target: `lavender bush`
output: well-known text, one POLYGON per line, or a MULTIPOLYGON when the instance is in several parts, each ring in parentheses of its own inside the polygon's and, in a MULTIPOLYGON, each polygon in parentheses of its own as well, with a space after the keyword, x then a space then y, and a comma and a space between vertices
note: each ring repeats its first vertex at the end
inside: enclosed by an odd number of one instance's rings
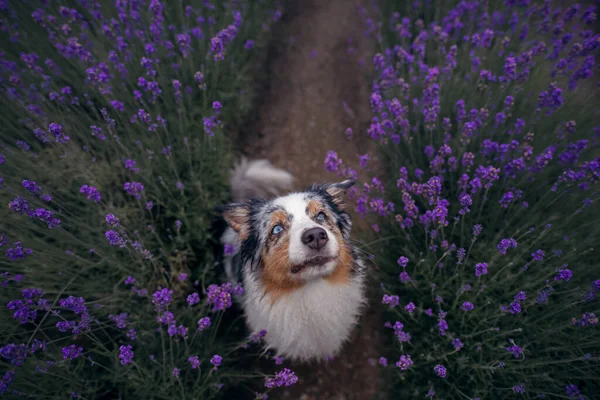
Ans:
POLYGON ((231 131, 252 105, 256 50, 267 37, 271 24, 281 17, 281 6, 271 1, 186 2, 150 0, 78 1, 0 2, 3 43, 0 55, 0 105, 3 111, 0 132, 0 296, 0 395, 48 398, 213 398, 226 392, 228 385, 257 374, 236 370, 234 357, 259 338, 239 338, 239 320, 221 324, 233 296, 244 290, 234 282, 219 285, 214 252, 219 247, 210 230, 214 207, 227 200, 226 174, 231 163, 231 145, 225 131, 231 131))
POLYGON ((492 398, 596 398, 600 392, 600 346, 598 330, 600 307, 600 276, 598 272, 600 147, 598 72, 595 62, 600 50, 596 4, 576 4, 558 8, 548 2, 510 0, 504 1, 416 2, 383 1, 381 14, 387 18, 380 23, 366 12, 367 32, 379 39, 383 49, 373 58, 376 75, 370 99, 373 115, 367 134, 378 143, 378 154, 360 154, 360 167, 340 160, 334 150, 327 153, 325 169, 356 178, 358 171, 381 167, 385 172, 353 191, 357 213, 372 216, 377 237, 365 247, 375 254, 374 261, 381 276, 381 299, 387 316, 384 328, 390 339, 389 348, 378 362, 393 381, 395 398, 487 399, 492 398))

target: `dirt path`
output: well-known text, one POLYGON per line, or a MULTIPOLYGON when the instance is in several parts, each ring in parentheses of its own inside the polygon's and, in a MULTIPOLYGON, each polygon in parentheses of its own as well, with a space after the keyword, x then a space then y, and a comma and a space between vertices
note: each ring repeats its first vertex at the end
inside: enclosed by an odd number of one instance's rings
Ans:
MULTIPOLYGON (((357 165, 357 157, 373 147, 364 133, 370 116, 369 105, 369 90, 362 65, 370 65, 371 52, 369 40, 364 37, 364 26, 355 3, 347 0, 304 0, 294 2, 293 9, 288 9, 278 32, 281 42, 272 55, 266 91, 258 108, 256 123, 241 136, 247 138, 243 146, 247 155, 253 158, 267 158, 277 166, 287 169, 296 177, 298 188, 303 188, 315 182, 331 181, 336 178, 324 170, 324 159, 328 150, 335 149, 343 160, 351 160, 353 165, 357 165), (354 140, 348 140, 344 134, 348 126, 354 130, 354 140)), ((381 387, 377 366, 370 365, 368 359, 380 356, 377 345, 382 324, 378 316, 369 311, 361 319, 360 327, 338 357, 327 364, 315 365, 284 365, 293 369, 301 379, 293 388, 273 392, 270 398, 283 399, 376 399, 381 387)))

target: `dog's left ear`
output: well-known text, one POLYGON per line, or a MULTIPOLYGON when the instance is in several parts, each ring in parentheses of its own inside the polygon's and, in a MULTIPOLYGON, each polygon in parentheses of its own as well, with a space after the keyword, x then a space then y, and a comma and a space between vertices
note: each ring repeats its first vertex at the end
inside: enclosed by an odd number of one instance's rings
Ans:
POLYGON ((250 208, 248 204, 234 203, 221 207, 217 208, 217 211, 221 213, 228 224, 239 236, 240 240, 244 240, 248 237, 250 230, 250 208))
POLYGON ((344 204, 344 199, 343 197, 347 190, 355 184, 355 181, 349 179, 344 181, 337 183, 325 185, 325 190, 328 194, 332 196, 334 202, 338 207, 343 208, 344 204))

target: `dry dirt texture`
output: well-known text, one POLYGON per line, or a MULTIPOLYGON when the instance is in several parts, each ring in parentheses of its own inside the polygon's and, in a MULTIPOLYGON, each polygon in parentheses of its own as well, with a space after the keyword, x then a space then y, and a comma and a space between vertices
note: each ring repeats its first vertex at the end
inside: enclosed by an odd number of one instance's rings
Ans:
MULTIPOLYGON (((324 170, 324 159, 328 150, 333 149, 353 166, 357 165, 357 155, 372 149, 372 145, 364 133, 370 116, 369 103, 369 88, 365 76, 372 55, 369 40, 364 37, 364 25, 355 2, 348 0, 307 0, 294 2, 287 10, 278 32, 280 43, 272 54, 266 90, 257 111, 256 122, 245 133, 244 151, 250 158, 267 158, 277 166, 290 171, 297 179, 297 185, 300 190, 315 182, 333 181, 336 177, 324 170), (346 138, 345 131, 349 126, 354 132, 353 141, 346 138)), ((279 389, 269 394, 270 398, 281 399, 323 400, 334 399, 375 399, 381 391, 381 383, 377 367, 369 365, 368 358, 377 358, 380 354, 377 343, 382 343, 379 334, 382 323, 379 316, 369 309, 361 319, 360 326, 337 358, 328 363, 309 365, 283 365, 293 369, 299 377, 299 382, 291 388, 279 389)), ((355 217, 355 226, 362 224, 355 217)))

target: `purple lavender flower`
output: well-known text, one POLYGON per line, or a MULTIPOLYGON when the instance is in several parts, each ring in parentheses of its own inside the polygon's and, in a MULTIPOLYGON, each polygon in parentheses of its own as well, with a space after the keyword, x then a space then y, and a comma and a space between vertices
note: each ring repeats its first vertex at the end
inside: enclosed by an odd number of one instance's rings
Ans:
POLYGON ((508 238, 510 239, 502 239, 498 245, 497 246, 498 252, 502 255, 506 255, 506 251, 510 248, 516 248, 517 246, 517 242, 512 238, 508 238))
POLYGON ((124 185, 124 190, 129 194, 139 199, 141 198, 141 193, 142 193, 144 189, 144 185, 142 183, 138 182, 126 182, 124 185))
POLYGON ((547 302, 554 289, 551 286, 540 291, 538 294, 536 301, 537 304, 543 304, 547 302))
POLYGON ((207 289, 207 303, 213 305, 213 311, 221 310, 225 310, 229 308, 232 304, 231 295, 233 291, 233 285, 229 282, 223 284, 219 286, 215 284, 211 284, 207 289))
POLYGON ((463 342, 458 338, 455 338, 452 342, 452 344, 455 350, 457 351, 463 348, 464 346, 463 342))
POLYGON ((126 159, 122 162, 124 162, 124 167, 131 172, 136 174, 139 173, 140 169, 137 167, 136 166, 136 161, 131 159, 126 159))
POLYGON ((26 189, 32 194, 36 195, 40 193, 41 191, 41 186, 37 185, 36 182, 31 181, 27 180, 23 180, 22 182, 22 186, 26 189))
POLYGON ((472 204, 472 199, 470 195, 465 193, 460 196, 459 200, 461 204, 462 208, 459 211, 459 215, 463 215, 469 212, 471 208, 469 208, 472 204))
POLYGON ((202 72, 199 71, 194 74, 194 79, 197 84, 201 87, 204 87, 205 85, 204 80, 204 76, 202 72))
POLYGON ((200 299, 198 293, 193 293, 189 295, 188 295, 186 299, 187 302, 190 306, 199 303, 200 299))
POLYGON ((572 398, 574 398, 578 396, 580 396, 580 392, 577 386, 573 384, 568 384, 570 385, 565 386, 565 391, 566 391, 568 396, 572 398))
POLYGON ((486 263, 477 263, 475 267, 475 273, 476 277, 480 277, 482 275, 486 275, 488 272, 488 264, 486 263))
POLYGON ((201 332, 202 331, 210 327, 211 323, 211 321, 209 317, 202 317, 198 322, 198 328, 201 332))
POLYGON ((108 225, 112 227, 116 227, 119 226, 120 222, 119 218, 117 217, 113 214, 107 214, 105 218, 106 221, 108 225))
POLYGON ((391 308, 398 306, 399 302, 399 297, 396 295, 391 295, 385 294, 383 295, 382 304, 389 304, 391 308))
POLYGON ((576 318, 572 318, 572 325, 575 326, 581 327, 597 325, 599 321, 599 318, 593 313, 585 312, 582 316, 582 317, 578 319, 576 318))
POLYGON ((411 314, 415 311, 416 307, 413 302, 409 302, 404 308, 411 314))
POLYGON ((400 281, 403 282, 403 283, 412 281, 412 280, 409 274, 405 271, 404 271, 400 273, 399 278, 400 281))
POLYGON ((539 249, 532 253, 531 255, 534 260, 538 261, 542 261, 545 255, 543 250, 539 249))
POLYGON ((130 345, 121 345, 119 349, 119 358, 121 365, 127 365, 132 363, 133 361, 134 353, 132 350, 132 346, 130 345))
POLYGON ((380 357, 378 361, 379 364, 385 367, 388 365, 388 361, 387 358, 383 357, 380 357))
POLYGON ((222 357, 216 354, 215 355, 214 354, 210 360, 210 363, 213 365, 215 370, 222 364, 222 357))
POLYGON ((522 309, 521 304, 519 301, 515 300, 516 301, 511 302, 509 306, 509 312, 514 315, 514 314, 518 314, 521 313, 522 309))
POLYGON ((121 248, 125 248, 126 246, 127 241, 121 237, 119 233, 113 230, 109 230, 105 232, 105 236, 111 246, 113 246, 121 248))
POLYGON ((28 347, 24 344, 17 345, 12 343, 0 348, 0 356, 5 359, 9 361, 11 365, 18 367, 22 365, 25 360, 28 356, 28 347))
POLYGON ((179 46, 179 48, 184 58, 187 58, 191 51, 191 38, 189 34, 179 34, 176 39, 179 46))
POLYGON ((136 339, 137 331, 136 333, 135 329, 129 329, 125 335, 129 340, 134 340, 136 339))
MULTIPOLYGON (((47 143, 51 140, 50 139, 47 133, 41 129, 40 128, 36 128, 35 130, 34 128, 34 133, 35 137, 43 143, 47 143)), ((2 157, 2 156, 0 153, 0 161, 2 157)), ((1 160, 0 162, 0 166, 2 164, 1 160)))
POLYGON ((55 141, 60 144, 66 144, 69 140, 70 138, 63 133, 63 128, 61 125, 54 123, 50 123, 49 126, 48 131, 55 137, 55 141))
POLYGON ((102 129, 102 128, 95 126, 90 126, 91 131, 91 135, 97 138, 102 141, 106 140, 106 136, 103 134, 102 129))
POLYGON ((32 254, 32 249, 30 248, 25 248, 22 246, 20 241, 15 241, 17 242, 14 242, 12 247, 6 249, 6 256, 11 260, 15 261, 21 259, 23 259, 32 254))
POLYGON ((520 291, 514 296, 514 300, 519 301, 525 301, 527 297, 525 292, 524 291, 520 291))
POLYGON ((261 330, 257 332, 252 333, 250 337, 250 341, 253 343, 259 343, 266 335, 266 330, 261 330))
POLYGON ((198 356, 192 356, 188 358, 188 362, 191 364, 192 369, 197 369, 200 367, 201 361, 200 361, 198 356))
POLYGON ((406 370, 412 365, 415 363, 412 360, 410 355, 406 354, 407 355, 401 355, 399 360, 396 362, 396 366, 401 370, 405 371, 406 370))
POLYGON ((566 265, 564 265, 557 271, 557 275, 554 276, 554 280, 557 281, 563 280, 566 281, 572 280, 571 279, 573 275, 572 271, 570 269, 566 268, 566 265))
POLYGON ((234 246, 230 244, 225 244, 224 247, 224 254, 228 256, 232 256, 235 252, 235 246, 234 246))
POLYGON ((517 68, 517 60, 513 57, 507 57, 505 61, 504 70, 504 74, 507 80, 513 80, 516 78, 517 68))
POLYGON ((475 308, 473 304, 470 302, 467 301, 462 303, 461 309, 466 312, 469 311, 473 310, 475 308))
POLYGON ((153 293, 152 298, 152 302, 156 307, 158 309, 163 309, 170 305, 172 300, 173 291, 166 288, 162 288, 164 289, 160 289, 153 293))
POLYGON ((83 352, 83 348, 81 347, 77 347, 77 346, 73 344, 66 347, 62 348, 62 355, 64 360, 72 359, 71 360, 78 358, 83 352))
POLYGON ((298 381, 298 377, 296 376, 294 372, 286 368, 276 373, 274 377, 266 377, 264 385, 268 388, 284 387, 288 387, 294 385, 298 381))
POLYGON ((333 151, 328 151, 325 160, 325 169, 330 172, 334 172, 339 170, 339 169, 342 164, 342 160, 338 157, 337 153, 333 151))
POLYGON ((244 288, 243 288, 242 284, 238 284, 233 288, 232 293, 235 295, 240 296, 244 294, 245 292, 244 288))
POLYGON ((462 248, 459 248, 457 251, 457 265, 461 265, 464 258, 466 254, 466 249, 462 248))
POLYGON ((525 387, 523 384, 514 385, 512 389, 514 393, 519 394, 523 394, 526 392, 525 387))
POLYGON ((101 197, 100 193, 97 188, 87 185, 82 185, 79 192, 85 194, 88 200, 91 200, 97 203, 101 201, 101 197))
POLYGON ((512 346, 507 347, 505 351, 513 353, 514 357, 517 358, 523 353, 523 349, 514 343, 513 342, 512 346))
POLYGON ((39 208, 34 211, 33 215, 39 219, 40 220, 47 224, 49 229, 55 229, 53 228, 58 227, 62 224, 61 223, 60 219, 54 217, 52 212, 44 208, 39 208))
POLYGON ((121 313, 117 315, 109 315, 109 319, 110 319, 115 323, 116 327, 120 329, 124 329, 127 327, 128 323, 127 319, 129 314, 125 313, 121 313))
POLYGON ((397 261, 398 264, 403 267, 406 267, 409 261, 409 259, 407 257, 401 256, 397 261))
POLYGON ((445 366, 440 364, 439 364, 434 367, 434 371, 436 375, 442 378, 446 378, 447 376, 447 370, 445 366))

